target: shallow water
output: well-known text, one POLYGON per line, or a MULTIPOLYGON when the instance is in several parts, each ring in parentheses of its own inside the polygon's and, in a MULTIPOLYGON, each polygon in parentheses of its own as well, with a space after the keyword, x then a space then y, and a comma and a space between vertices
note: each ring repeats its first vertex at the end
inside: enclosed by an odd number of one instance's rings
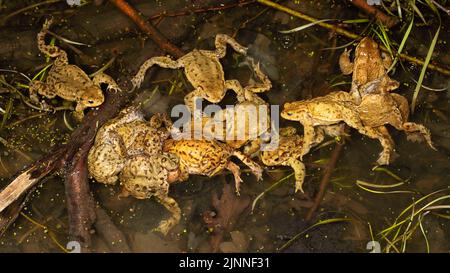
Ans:
MULTIPOLYGON (((391 226, 402 211, 423 196, 448 187, 450 164, 448 77, 429 70, 424 81, 425 85, 435 88, 448 87, 445 91, 435 92, 422 89, 419 98, 419 106, 409 120, 428 126, 438 151, 433 151, 424 143, 408 142, 404 133, 389 128, 399 156, 387 169, 398 177, 399 181, 386 172, 371 170, 381 148, 377 141, 365 138, 352 129, 331 178, 327 193, 312 221, 305 221, 304 217, 317 191, 324 166, 319 165, 329 158, 335 144, 314 150, 303 159, 309 164, 304 187, 306 194, 294 193, 293 176, 260 198, 252 214, 251 205, 256 197, 276 182, 293 172, 288 167, 268 168, 262 182, 257 182, 253 176, 244 171, 240 197, 221 209, 235 209, 243 206, 242 212, 230 217, 237 222, 232 229, 226 231, 220 241, 220 251, 257 252, 274 252, 295 236, 320 220, 344 218, 350 220, 320 225, 307 231, 282 251, 287 252, 368 252, 366 246, 369 241, 378 241, 383 251, 389 244, 378 233, 391 226), (357 181, 387 185, 404 182, 402 186, 373 190, 393 193, 374 193, 358 187, 357 181)), ((279 32, 305 23, 283 13, 253 4, 247 7, 230 9, 220 12, 194 15, 199 23, 182 45, 183 50, 188 51, 194 48, 212 49, 215 33, 235 34, 241 44, 249 46, 249 54, 260 61, 263 69, 272 80, 273 88, 260 96, 272 104, 315 97, 326 94, 334 83, 344 82, 333 89, 350 90, 350 77, 341 75, 337 61, 343 49, 325 50, 331 47, 343 45, 351 41, 317 27, 312 27, 297 33, 284 35, 279 32)), ((104 208, 115 224, 126 236, 132 252, 200 252, 211 251, 211 242, 215 238, 204 222, 205 213, 218 210, 213 206, 212 197, 228 190, 224 185, 233 184, 233 175, 226 174, 209 179, 192 176, 188 182, 171 185, 170 195, 178 201, 183 213, 182 221, 165 237, 151 231, 168 214, 165 209, 153 200, 138 200, 131 198, 118 198, 119 187, 109 187, 93 182, 90 187, 98 204, 104 208)), ((5 110, 9 100, 13 103, 14 111, 0 131, 0 135, 9 144, 0 146, 0 187, 7 185, 16 172, 67 140, 71 132, 64 120, 64 111, 48 114, 32 110, 12 94, 1 94, 1 108, 5 110)), ((57 174, 46 179, 36 191, 19 218, 0 239, 0 252, 61 252, 68 240, 68 218, 65 204, 63 179, 57 174)), ((161 69, 144 88, 149 89, 137 99, 143 101, 146 114, 168 110, 182 102, 190 87, 182 73, 161 69)), ((425 237, 432 252, 449 252, 450 232, 449 220, 436 214, 448 215, 449 211, 440 210, 426 214, 418 221, 403 226, 402 232, 415 228, 406 245, 406 252, 422 252, 427 251, 425 237)), ((115 43, 114 38, 97 40, 96 49, 80 47, 84 54, 101 59, 104 65, 110 55, 109 46, 122 52, 110 70, 112 75, 125 77, 130 69, 122 67, 134 62, 143 63, 144 57, 137 59, 142 41, 132 33, 127 33, 115 43), (121 43, 124 39, 133 43, 121 43)), ((286 5, 318 18, 336 18, 353 19, 362 16, 356 8, 331 1, 281 1, 286 5)), ((252 75, 244 59, 229 51, 222 63, 229 79, 236 79, 246 85, 252 75)), ((421 68, 405 63, 406 72, 399 65, 391 76, 402 83, 397 92, 407 97, 409 103, 421 68)), ((406 47, 408 53, 415 56, 424 56, 434 33, 425 28, 415 28, 406 47)), ((15 67, 28 75, 34 75, 43 65, 45 60, 36 56, 33 70, 26 60, 2 58, 1 68, 15 67)), ((2 28, 38 32, 40 24, 27 24, 38 15, 31 12, 20 18, 13 18, 2 28)), ((442 28, 434 59, 448 66, 450 62, 448 52, 449 28, 442 28)), ((89 17, 95 7, 86 6, 76 9, 66 9, 75 28, 70 31, 77 33, 76 21, 83 21, 83 16, 89 17)), ((101 236, 93 234, 93 251, 126 251, 120 247, 113 249, 101 236)), ((155 12, 166 9, 172 11, 180 10, 186 5, 176 1, 164 1, 155 12)), ((424 203, 416 204, 415 211, 440 196, 449 195, 448 190, 434 195, 424 203)), ((162 33, 174 31, 164 19, 159 26, 162 33)), ((76 64, 84 64, 80 55, 69 52, 76 64)), ((302 130, 300 124, 281 120, 281 126, 290 125, 302 130)), ((229 92, 222 105, 233 102, 233 94, 229 92)), ((98 59, 88 70, 92 72, 100 67, 98 59)), ((49 7, 48 12, 56 12, 65 6, 49 7)), ((107 4, 98 8, 103 12, 114 7, 107 4)), ((365 25, 349 28, 356 32, 362 31, 365 25)), ((392 36, 399 42, 403 36, 394 32, 392 36)), ((70 126, 77 126, 66 111, 70 126)), ((449 17, 443 17, 443 25, 449 26, 449 17)), ((57 99, 52 102, 61 105, 62 101, 57 99)), ((445 200, 434 205, 449 204, 445 200)))

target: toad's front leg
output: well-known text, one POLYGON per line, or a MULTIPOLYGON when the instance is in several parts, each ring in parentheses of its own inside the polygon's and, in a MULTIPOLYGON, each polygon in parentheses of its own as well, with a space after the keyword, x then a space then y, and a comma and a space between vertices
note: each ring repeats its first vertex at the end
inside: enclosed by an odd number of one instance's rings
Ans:
POLYGON ((169 57, 161 56, 156 56, 158 57, 153 57, 144 62, 141 66, 136 74, 132 79, 131 81, 133 85, 134 88, 139 88, 141 85, 144 79, 146 73, 148 69, 149 69, 155 64, 161 67, 166 68, 177 69, 183 67, 182 63, 178 61, 175 61, 169 57))
POLYGON ((73 117, 74 117, 76 121, 80 122, 84 117, 84 109, 88 108, 89 107, 80 102, 78 102, 73 113, 73 117))
POLYGON ((341 71, 344 75, 348 75, 352 73, 353 72, 354 64, 355 63, 351 62, 350 57, 351 50, 349 50, 345 49, 343 53, 340 56, 339 60, 339 64, 341 71))
POLYGON ((106 74, 102 73, 97 73, 92 80, 93 84, 100 87, 100 84, 104 83, 108 85, 107 89, 108 91, 112 89, 116 91, 121 91, 121 89, 120 88, 112 77, 106 74))
POLYGON ((314 127, 312 123, 304 121, 300 121, 304 128, 304 134, 303 141, 304 141, 303 145, 301 149, 300 157, 300 160, 302 160, 304 155, 306 155, 314 145, 317 145, 316 132, 314 127))
POLYGON ((228 44, 237 52, 241 54, 246 55, 247 53, 247 48, 239 44, 236 40, 229 36, 225 34, 217 34, 215 40, 216 54, 218 58, 223 58, 226 54, 226 45, 228 44))

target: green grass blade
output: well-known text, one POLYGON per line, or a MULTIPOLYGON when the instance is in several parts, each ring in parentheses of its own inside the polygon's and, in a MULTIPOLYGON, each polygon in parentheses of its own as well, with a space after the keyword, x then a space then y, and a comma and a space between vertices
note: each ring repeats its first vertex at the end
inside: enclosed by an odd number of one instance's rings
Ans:
POLYGON ((273 184, 256 197, 252 204, 251 210, 252 212, 252 214, 257 203, 265 194, 278 186, 288 179, 294 175, 294 173, 292 173, 282 178, 273 184))
POLYGON ((289 30, 285 30, 279 31, 279 33, 286 34, 294 33, 300 31, 318 24, 321 23, 329 21, 334 21, 337 19, 324 19, 314 22, 303 25, 289 30))
POLYGON ((398 61, 399 58, 398 57, 401 53, 411 32, 412 28, 414 24, 414 16, 412 16, 411 21, 403 37, 399 47, 397 50, 396 56, 392 64, 389 68, 387 72, 388 73, 393 69, 398 61))
POLYGON ((411 106, 411 111, 413 115, 414 113, 415 107, 417 103, 417 100, 420 89, 426 72, 426 70, 433 54, 435 46, 437 42, 440 31, 441 26, 440 24, 430 45, 429 49, 422 68, 413 96, 411 106))
POLYGON ((294 242, 302 235, 307 232, 318 226, 326 224, 341 222, 347 222, 352 220, 348 218, 330 218, 332 219, 321 220, 297 234, 287 242, 277 249, 278 252, 280 252, 287 248, 288 247, 294 242))

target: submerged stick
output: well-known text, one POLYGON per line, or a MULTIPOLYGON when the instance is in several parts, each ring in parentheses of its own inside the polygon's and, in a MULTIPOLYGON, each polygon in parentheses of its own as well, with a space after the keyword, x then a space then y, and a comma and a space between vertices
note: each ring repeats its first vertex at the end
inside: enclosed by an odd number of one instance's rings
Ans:
MULTIPOLYGON (((319 20, 315 18, 302 13, 271 1, 269 0, 256 0, 261 4, 268 6, 280 11, 284 12, 301 19, 311 22, 317 22, 317 26, 318 25, 324 28, 329 29, 348 38, 353 39, 360 39, 364 37, 337 26, 323 22, 318 22, 319 20)), ((394 56, 398 55, 400 59, 423 66, 424 64, 424 60, 419 58, 402 53, 393 52, 394 56)), ((431 64, 427 64, 429 69, 442 73, 442 74, 450 76, 450 71, 439 64, 431 64)), ((383 51, 389 53, 388 49, 383 45, 379 45, 379 48, 383 51)))
POLYGON ((332 172, 335 168, 336 164, 341 152, 344 145, 342 144, 337 143, 333 151, 330 159, 323 173, 319 188, 319 192, 316 195, 314 199, 314 203, 312 207, 309 209, 305 218, 308 222, 312 217, 315 212, 318 208, 321 203, 324 196, 331 177, 332 172))
POLYGON ((150 23, 135 9, 124 0, 110 0, 113 4, 125 14, 146 34, 164 51, 172 55, 177 58, 179 58, 185 54, 178 48, 174 45, 165 37, 150 23))

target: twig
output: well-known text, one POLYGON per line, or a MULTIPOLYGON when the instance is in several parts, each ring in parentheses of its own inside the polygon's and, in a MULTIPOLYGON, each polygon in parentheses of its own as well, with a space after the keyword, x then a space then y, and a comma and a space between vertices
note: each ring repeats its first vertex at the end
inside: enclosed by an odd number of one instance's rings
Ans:
POLYGON ((174 17, 187 15, 195 13, 202 13, 216 11, 221 11, 232 8, 237 7, 242 7, 256 2, 256 0, 245 1, 241 1, 241 0, 236 3, 232 3, 230 4, 217 6, 207 7, 202 7, 198 8, 190 9, 189 8, 181 11, 169 13, 165 12, 153 15, 154 16, 149 17, 150 20, 154 20, 159 19, 166 17, 174 17))
POLYGON ((309 209, 305 218, 308 222, 310 220, 322 201, 331 177, 331 175, 335 167, 343 147, 343 144, 341 144, 337 143, 333 151, 330 159, 327 165, 324 170, 322 178, 320 183, 319 190, 314 199, 314 203, 312 207, 309 209))
MULTIPOLYGON (((295 10, 293 10, 287 7, 280 5, 269 0, 256 0, 260 3, 264 5, 269 6, 277 10, 287 13, 291 15, 310 22, 316 22, 319 20, 295 10)), ((335 25, 329 24, 324 22, 320 22, 316 24, 318 25, 331 30, 348 38, 353 39, 360 39, 363 37, 335 25)), ((400 59, 423 66, 424 60, 411 56, 402 53, 400 54, 393 52, 394 55, 398 55, 400 59)), ((427 65, 429 69, 434 70, 441 73, 445 75, 450 75, 450 71, 439 64, 431 64, 431 63, 427 65)), ((385 52, 389 52, 387 48, 380 44, 380 49, 385 52)))
POLYGON ((390 28, 396 25, 399 21, 397 18, 389 16, 378 9, 374 6, 367 4, 366 0, 350 0, 352 1, 348 1, 370 15, 374 16, 377 20, 383 24, 388 28, 390 28))
POLYGON ((146 34, 163 50, 168 53, 178 58, 179 58, 185 54, 178 48, 174 45, 166 38, 152 25, 148 22, 146 20, 142 15, 125 1, 123 0, 109 0, 125 14, 146 34))

